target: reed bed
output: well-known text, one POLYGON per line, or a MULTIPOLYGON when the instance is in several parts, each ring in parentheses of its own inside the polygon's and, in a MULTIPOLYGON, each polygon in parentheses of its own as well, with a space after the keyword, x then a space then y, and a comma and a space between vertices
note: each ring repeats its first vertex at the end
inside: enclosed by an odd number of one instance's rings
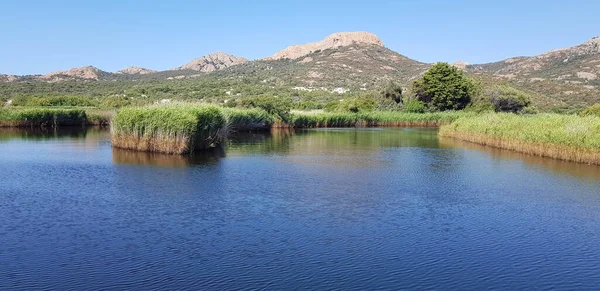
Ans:
POLYGON ((227 124, 228 130, 233 131, 243 131, 262 130, 266 130, 270 129, 275 121, 275 117, 264 110, 256 108, 252 109, 222 108, 222 110, 227 120, 227 124))
POLYGON ((441 127, 439 135, 445 137, 451 137, 479 144, 516 151, 528 154, 564 160, 600 165, 600 117, 589 116, 583 117, 572 115, 543 114, 533 115, 519 115, 503 113, 496 113, 460 118, 449 125, 441 127))
POLYGON ((195 106, 174 105, 168 106, 133 107, 120 109, 112 119, 111 128, 111 139, 114 147, 133 150, 174 154, 186 154, 194 151, 206 149, 220 142, 226 133, 227 121, 222 109, 210 106, 195 106))
POLYGON ((42 108, 0 108, 0 127, 47 127, 66 126, 83 125, 87 123, 87 119, 86 112, 82 109, 64 109, 42 108))
POLYGON ((289 125, 296 128, 340 127, 401 127, 405 126, 418 127, 438 127, 445 124, 449 124, 453 121, 464 116, 470 116, 473 114, 461 112, 451 112, 421 113, 388 112, 383 111, 379 112, 359 113, 320 113, 316 114, 308 113, 293 113, 289 125))

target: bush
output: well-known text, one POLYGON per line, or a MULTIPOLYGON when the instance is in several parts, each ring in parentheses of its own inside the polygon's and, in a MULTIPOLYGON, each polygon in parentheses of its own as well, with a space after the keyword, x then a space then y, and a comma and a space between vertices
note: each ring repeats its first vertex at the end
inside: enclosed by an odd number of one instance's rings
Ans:
POLYGON ((248 98, 241 101, 240 106, 246 108, 260 108, 282 120, 285 121, 289 118, 289 113, 292 108, 292 102, 291 98, 269 97, 255 97, 251 98, 248 98))
POLYGON ((421 79, 414 81, 413 86, 413 90, 418 100, 426 104, 433 109, 442 111, 449 110, 462 110, 470 103, 472 96, 474 96, 476 90, 475 86, 471 80, 465 76, 463 72, 456 68, 446 63, 437 63, 426 72, 421 79))
POLYGON ((593 105, 586 108, 580 112, 579 113, 580 116, 596 116, 600 117, 600 103, 593 105))
POLYGON ((101 107, 110 108, 120 108, 132 105, 130 98, 126 97, 108 97, 104 99, 103 99, 101 103, 100 104, 101 107))
POLYGON ((537 107, 533 106, 526 106, 528 107, 524 107, 520 112, 522 114, 537 114, 539 113, 539 109, 537 107))
POLYGON ((404 103, 404 107, 403 111, 409 113, 424 113, 427 109, 425 104, 421 101, 415 98, 411 98, 404 103))
POLYGON ((497 85, 486 91, 486 95, 487 95, 496 112, 510 112, 515 113, 519 112, 531 104, 531 100, 530 95, 526 93, 517 89, 504 85, 497 85))
POLYGON ((402 96, 403 92, 402 87, 398 84, 394 82, 390 82, 381 92, 382 97, 386 99, 390 100, 396 103, 402 103, 402 96))
POLYGON ((345 100, 338 102, 331 102, 327 104, 326 111, 333 112, 343 112, 358 113, 369 112, 374 111, 377 106, 376 102, 373 98, 363 97, 355 98, 345 100))

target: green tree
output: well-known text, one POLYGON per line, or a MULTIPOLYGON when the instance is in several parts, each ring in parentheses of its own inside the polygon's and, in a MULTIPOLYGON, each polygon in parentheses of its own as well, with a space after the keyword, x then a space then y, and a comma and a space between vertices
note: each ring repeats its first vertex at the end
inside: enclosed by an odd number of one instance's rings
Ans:
POLYGON ((462 110, 470 103, 472 96, 476 93, 475 86, 471 80, 465 76, 463 72, 455 67, 451 66, 447 63, 437 63, 426 72, 421 79, 414 81, 413 86, 413 90, 418 100, 428 105, 430 108, 441 111, 450 110, 462 110))
POLYGON ((487 96, 488 96, 489 100, 493 105, 496 112, 512 112, 514 113, 521 112, 523 109, 531 104, 531 99, 529 95, 525 92, 519 90, 506 85, 497 85, 485 91, 487 96))
POLYGON ((402 96, 403 92, 402 87, 397 83, 392 81, 388 83, 388 85, 381 91, 381 95, 386 99, 388 99, 395 102, 396 103, 402 103, 402 96))
POLYGON ((403 90, 401 85, 395 82, 391 81, 379 92, 379 95, 373 96, 378 105, 377 106, 378 110, 398 110, 402 109, 403 105, 403 90))

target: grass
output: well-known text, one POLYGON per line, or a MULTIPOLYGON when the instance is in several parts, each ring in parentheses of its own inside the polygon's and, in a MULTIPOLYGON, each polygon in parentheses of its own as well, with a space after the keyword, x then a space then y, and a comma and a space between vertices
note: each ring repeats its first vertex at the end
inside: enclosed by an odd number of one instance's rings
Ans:
POLYGON ((259 130, 270 129, 276 118, 272 115, 268 113, 264 110, 256 108, 252 109, 223 108, 222 108, 223 113, 224 113, 227 120, 228 125, 228 129, 232 131, 238 131, 259 130))
POLYGON ((114 147, 142 151, 157 152, 173 154, 184 154, 208 148, 219 142, 226 132, 227 122, 222 109, 210 106, 196 106, 173 105, 167 106, 133 107, 120 109, 112 119, 111 128, 111 139, 114 147))
POLYGON ((87 116, 85 110, 81 109, 64 109, 42 108, 0 108, 0 127, 54 127, 59 126, 82 125, 87 124, 87 116))
POLYGON ((462 112, 455 112, 451 111, 447 112, 425 113, 410 113, 386 111, 375 111, 377 112, 361 113, 294 113, 291 118, 290 125, 297 128, 337 127, 400 127, 404 126, 433 127, 437 127, 444 124, 448 124, 457 119, 464 116, 470 116, 473 114, 462 112))
POLYGON ((88 108, 90 109, 85 109, 87 117, 87 124, 89 125, 104 126, 108 126, 116 112, 116 110, 112 109, 108 109, 88 108))
POLYGON ((451 137, 471 142, 545 157, 600 165, 600 117, 581 117, 574 115, 542 114, 534 115, 519 115, 503 113, 479 115, 460 118, 449 125, 441 127, 439 135, 445 137, 451 137))

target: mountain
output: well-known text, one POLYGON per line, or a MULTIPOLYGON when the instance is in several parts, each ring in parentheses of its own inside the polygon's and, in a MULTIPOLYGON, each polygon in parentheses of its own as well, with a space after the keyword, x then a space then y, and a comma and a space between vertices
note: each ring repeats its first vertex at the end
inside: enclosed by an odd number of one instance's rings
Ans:
POLYGON ((179 67, 173 70, 189 70, 203 72, 211 72, 229 67, 249 62, 246 58, 240 57, 235 56, 221 52, 216 52, 193 60, 190 62, 179 67))
POLYGON ((60 71, 49 73, 36 78, 42 81, 52 82, 69 81, 89 81, 93 80, 97 81, 106 77, 110 77, 111 73, 103 71, 95 67, 91 66, 84 66, 86 67, 74 68, 64 71, 60 71))
POLYGON ((0 74, 0 82, 12 82, 17 81, 21 78, 19 76, 9 75, 4 74, 0 74))
POLYGON ((595 37, 579 45, 567 48, 554 50, 537 56, 529 57, 517 57, 498 62, 467 66, 466 70, 471 73, 492 79, 497 82, 506 82, 516 87, 532 91, 555 100, 559 106, 583 106, 599 102, 600 96, 600 37, 595 37))
POLYGON ((134 66, 131 66, 116 72, 120 74, 133 75, 143 75, 148 74, 157 73, 157 71, 145 68, 138 67, 134 66))
MULTIPOLYGON (((217 101, 227 92, 238 92, 242 96, 254 96, 264 94, 271 94, 279 96, 281 92, 295 96, 302 93, 314 96, 324 93, 354 93, 379 89, 384 84, 390 81, 399 82, 408 92, 412 81, 420 77, 431 65, 417 61, 386 48, 383 42, 374 34, 366 32, 342 32, 332 34, 317 42, 290 46, 268 57, 252 61, 220 52, 206 55, 174 69, 159 72, 137 67, 130 67, 115 73, 106 72, 91 66, 56 72, 44 75, 26 76, 0 75, 0 83, 11 83, 0 88, 0 96, 15 94, 28 95, 41 93, 66 94, 94 94, 98 96, 121 94, 126 91, 152 92, 166 98, 212 98, 217 101), (86 83, 82 85, 47 86, 42 84, 65 81, 86 83), (321 93, 310 94, 305 91, 317 91, 321 93)), ((502 82, 534 94, 534 104, 543 109, 556 108, 571 110, 600 102, 600 38, 597 37, 575 46, 530 57, 517 57, 498 62, 471 65, 460 61, 452 64, 476 78, 485 87, 502 82)))
POLYGON ((340 32, 327 36, 324 40, 317 42, 309 43, 301 45, 293 45, 285 49, 278 52, 272 56, 265 58, 265 60, 296 59, 307 55, 314 52, 330 49, 334 49, 339 47, 348 46, 355 44, 370 44, 383 47, 383 43, 375 34, 367 32, 340 32))
POLYGON ((300 57, 291 58, 286 49, 275 56, 289 56, 277 59, 271 58, 246 63, 213 73, 216 76, 223 78, 238 79, 243 78, 251 83, 265 83, 274 86, 294 87, 298 90, 310 91, 314 90, 361 91, 375 89, 384 83, 393 80, 406 85, 426 71, 430 65, 413 60, 384 47, 379 43, 367 43, 351 41, 333 47, 314 51, 300 57))

